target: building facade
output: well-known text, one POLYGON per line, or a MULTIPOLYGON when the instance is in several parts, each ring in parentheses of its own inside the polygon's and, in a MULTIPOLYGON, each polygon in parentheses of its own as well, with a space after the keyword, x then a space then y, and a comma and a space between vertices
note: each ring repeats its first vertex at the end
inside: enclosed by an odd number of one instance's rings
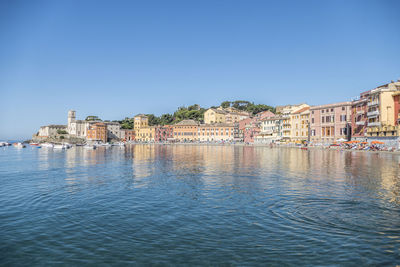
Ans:
POLYGON ((233 141, 234 137, 234 125, 225 123, 225 124, 221 123, 219 124, 205 124, 199 125, 198 130, 198 141, 203 142, 224 141, 233 141))
POLYGON ((192 120, 184 120, 172 126, 173 129, 174 139, 174 140, 184 142, 192 142, 197 140, 198 138, 198 129, 199 125, 196 121, 192 120))
POLYGON ((371 91, 368 103, 367 102, 368 110, 367 115, 368 119, 367 132, 367 137, 375 137, 398 136, 398 127, 397 129, 399 107, 398 104, 398 95, 400 92, 400 81, 397 81, 377 87, 371 91))
POLYGON ((67 126, 65 125, 47 125, 49 126, 44 126, 40 127, 37 137, 42 138, 55 136, 57 135, 59 131, 67 131, 67 126))
POLYGON ((156 126, 155 129, 155 136, 154 138, 155 142, 164 142, 169 141, 173 139, 173 127, 169 125, 165 125, 163 126, 156 126))
POLYGON ((221 123, 225 123, 226 121, 226 115, 228 114, 226 111, 218 109, 210 108, 204 114, 204 123, 206 124, 221 123))
POLYGON ((305 107, 295 111, 290 115, 291 121, 291 141, 299 142, 308 141, 309 141, 309 127, 310 107, 305 107))
POLYGON ((359 139, 364 140, 365 137, 367 132, 368 117, 367 116, 368 108, 367 104, 370 96, 370 91, 367 91, 360 94, 359 98, 352 101, 352 108, 351 123, 352 135, 352 139, 359 139))
POLYGON ((282 138, 282 130, 281 132, 282 124, 282 117, 280 116, 275 116, 271 117, 268 117, 261 120, 260 132, 258 134, 254 139, 255 144, 256 143, 265 144, 275 143, 281 140, 282 138))
POLYGON ((324 144, 329 144, 341 139, 345 140, 349 140, 351 136, 351 116, 352 102, 342 102, 338 103, 310 107, 310 127, 311 133, 310 140, 315 144, 319 143, 324 144))
POLYGON ((124 141, 135 141, 135 130, 131 129, 122 129, 124 137, 123 138, 124 141))
POLYGON ((90 125, 89 129, 87 130, 87 134, 86 139, 92 141, 97 141, 101 142, 106 143, 108 138, 107 132, 107 128, 106 124, 101 122, 97 122, 97 123, 90 125))

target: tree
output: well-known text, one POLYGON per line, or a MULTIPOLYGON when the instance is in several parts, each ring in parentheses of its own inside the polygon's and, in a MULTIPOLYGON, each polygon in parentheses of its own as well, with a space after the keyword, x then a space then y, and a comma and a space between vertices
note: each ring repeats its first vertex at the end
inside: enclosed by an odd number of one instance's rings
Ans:
POLYGON ((64 130, 58 129, 57 132, 57 134, 68 134, 68 132, 64 130))
POLYGON ((153 114, 146 114, 147 118, 148 118, 148 122, 149 126, 159 125, 160 123, 160 119, 153 114))
POLYGON ((225 101, 221 103, 221 107, 223 108, 227 108, 231 106, 231 102, 229 101, 225 101))
POLYGON ((90 116, 87 116, 85 120, 88 121, 101 121, 101 119, 97 116, 92 116, 94 115, 90 116))

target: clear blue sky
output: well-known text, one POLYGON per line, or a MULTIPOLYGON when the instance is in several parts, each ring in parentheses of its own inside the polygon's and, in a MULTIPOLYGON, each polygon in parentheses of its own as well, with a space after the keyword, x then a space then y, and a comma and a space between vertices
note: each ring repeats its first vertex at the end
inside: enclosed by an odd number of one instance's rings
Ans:
POLYGON ((171 113, 179 106, 197 103, 203 106, 217 105, 224 100, 246 100, 272 105, 305 102, 311 105, 345 101, 361 92, 400 78, 400 1, 269 1, 265 0, 237 1, 233 0, 191 1, 89 1, 60 0, 56 1, 28 1, 1 0, 0 5, 0 138, 28 138, 43 124, 66 124, 67 110, 75 109, 79 119, 90 115, 97 115, 103 119, 121 119, 139 113, 171 113))

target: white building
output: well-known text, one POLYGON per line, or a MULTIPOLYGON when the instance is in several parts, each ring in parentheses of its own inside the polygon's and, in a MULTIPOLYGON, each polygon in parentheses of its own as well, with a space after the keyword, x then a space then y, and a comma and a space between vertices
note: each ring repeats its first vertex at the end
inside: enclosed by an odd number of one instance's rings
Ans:
POLYGON ((261 121, 260 128, 260 133, 255 137, 254 142, 257 143, 267 144, 274 143, 280 140, 281 139, 283 134, 282 129, 282 117, 278 116, 272 116, 274 117, 269 117, 265 118, 261 121))
POLYGON ((41 126, 38 133, 38 137, 47 137, 56 136, 58 133, 58 131, 65 131, 67 130, 67 126, 65 125, 50 125, 46 126, 41 126))

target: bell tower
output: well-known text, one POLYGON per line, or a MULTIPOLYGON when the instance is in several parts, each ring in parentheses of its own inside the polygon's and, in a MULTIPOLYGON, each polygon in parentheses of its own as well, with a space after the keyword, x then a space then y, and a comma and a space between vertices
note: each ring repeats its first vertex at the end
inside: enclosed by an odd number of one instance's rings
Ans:
POLYGON ((68 113, 68 127, 71 123, 75 123, 76 121, 76 112, 74 110, 70 110, 68 113))

